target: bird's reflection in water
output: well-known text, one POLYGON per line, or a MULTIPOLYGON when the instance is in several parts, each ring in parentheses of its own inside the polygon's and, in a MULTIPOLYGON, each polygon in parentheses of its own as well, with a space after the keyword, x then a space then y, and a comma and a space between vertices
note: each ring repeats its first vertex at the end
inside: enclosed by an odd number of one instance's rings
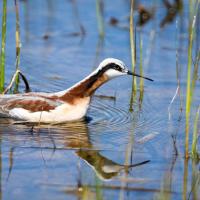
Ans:
POLYGON ((149 161, 146 161, 127 166, 121 165, 106 157, 100 154, 100 150, 96 149, 94 145, 90 142, 90 132, 89 125, 88 120, 82 120, 74 122, 69 122, 65 124, 40 124, 38 127, 38 124, 25 124, 31 127, 32 134, 36 136, 36 140, 40 143, 49 143, 46 136, 44 136, 48 131, 48 136, 54 144, 54 150, 63 149, 74 149, 77 156, 84 160, 96 173, 101 179, 108 180, 118 175, 121 170, 128 170, 129 168, 144 164, 149 161))
POLYGON ((106 157, 102 155, 101 156, 100 150, 97 150, 95 146, 91 143, 90 138, 90 131, 88 123, 88 118, 87 120, 79 121, 63 124, 59 124, 59 128, 58 129, 56 124, 56 129, 53 128, 55 127, 51 127, 51 134, 56 144, 60 144, 64 145, 65 148, 69 148, 76 149, 75 152, 77 156, 78 156, 86 162, 96 173, 101 179, 105 179, 107 180, 112 178, 118 175, 118 174, 122 169, 127 170, 132 167, 138 166, 146 163, 150 161, 146 161, 127 166, 123 165, 121 165, 106 157))
POLYGON ((126 165, 121 165, 103 156, 98 151, 86 150, 88 151, 82 150, 78 150, 76 153, 76 154, 90 165, 94 170, 98 176, 102 179, 107 180, 112 178, 118 175, 119 172, 124 169, 124 170, 128 170, 130 168, 145 164, 145 163, 149 162, 149 160, 131 165, 125 166, 126 165))

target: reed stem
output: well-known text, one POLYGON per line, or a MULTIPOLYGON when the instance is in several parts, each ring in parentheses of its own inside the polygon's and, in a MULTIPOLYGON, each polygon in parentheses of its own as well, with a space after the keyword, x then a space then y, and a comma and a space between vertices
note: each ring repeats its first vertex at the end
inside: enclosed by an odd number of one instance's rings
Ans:
MULTIPOLYGON (((190 114, 192 98, 193 95, 192 94, 193 91, 191 89, 191 79, 192 61, 192 51, 193 45, 194 33, 196 21, 196 16, 197 10, 196 8, 196 12, 195 13, 194 9, 190 8, 190 19, 192 19, 192 23, 189 24, 189 38, 188 53, 188 57, 187 74, 187 82, 186 99, 186 122, 185 139, 185 157, 188 158, 189 156, 189 131, 190 125, 189 127, 190 118, 190 114), (191 12, 192 10, 192 14, 191 12)), ((198 6, 199 0, 198 0, 197 4, 197 8, 198 8, 198 6)), ((191 4, 190 6, 192 6, 191 4)))
MULTIPOLYGON (((143 76, 143 42, 140 34, 140 75, 143 76)), ((144 79, 140 78, 140 91, 143 91, 144 87, 144 79)))
MULTIPOLYGON (((131 0, 130 18, 130 22, 129 27, 130 25, 130 38, 131 54, 132 70, 134 73, 135 71, 135 64, 136 58, 135 54, 136 56, 135 51, 136 53, 135 48, 135 40, 134 27, 133 12, 134 4, 134 0, 131 0)), ((135 95, 137 90, 137 86, 136 77, 133 76, 133 83, 134 81, 133 87, 133 91, 134 89, 133 95, 135 95)))
POLYGON ((0 62, 0 92, 3 92, 4 88, 5 80, 5 53, 6 37, 6 27, 7 11, 7 0, 3 0, 3 6, 2 23, 2 34, 1 45, 0 62))
MULTIPOLYGON (((20 62, 20 54, 21 48, 20 35, 20 31, 19 16, 19 9, 18 5, 17 0, 14 0, 15 4, 16 20, 16 70, 19 70, 20 62)), ((15 81, 15 89, 13 90, 17 91, 18 90, 19 82, 19 75, 17 74, 15 81)))
MULTIPOLYGON (((143 76, 143 44, 142 35, 141 35, 142 33, 140 32, 140 39, 139 43, 140 49, 140 62, 139 66, 140 70, 140 75, 143 76)), ((140 97, 139 101, 140 99, 140 104, 141 104, 143 100, 144 88, 144 79, 141 78, 140 81, 140 97)))
POLYGON ((101 0, 96 0, 96 4, 97 20, 98 24, 99 36, 102 38, 104 38, 105 34, 104 27, 103 12, 103 1, 101 0))
POLYGON ((196 82, 198 78, 198 70, 200 58, 200 49, 197 54, 197 56, 195 60, 193 73, 192 84, 191 86, 192 96, 194 92, 193 92, 196 86, 196 82))

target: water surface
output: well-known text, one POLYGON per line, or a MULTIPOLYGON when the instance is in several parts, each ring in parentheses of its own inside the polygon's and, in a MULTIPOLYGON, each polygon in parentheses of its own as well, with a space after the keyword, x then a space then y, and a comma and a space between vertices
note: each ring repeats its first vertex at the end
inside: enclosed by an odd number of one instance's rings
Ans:
MULTIPOLYGON (((144 74, 154 79, 154 83, 145 81, 144 96, 142 104, 137 99, 132 106, 134 111, 130 111, 130 104, 132 77, 123 77, 113 80, 99 89, 93 99, 85 120, 59 125, 38 125, 16 124, 13 120, 1 119, 0 123, 1 161, 0 165, 1 191, 0 199, 49 199, 161 199, 163 194, 167 199, 184 199, 185 193, 189 199, 200 199, 199 188, 199 165, 189 160, 188 164, 184 159, 184 111, 180 112, 180 102, 178 96, 171 107, 169 119, 168 107, 177 87, 176 70, 176 52, 179 52, 179 63, 181 67, 181 92, 184 100, 186 86, 187 42, 188 5, 185 1, 182 13, 183 23, 181 25, 181 16, 177 16, 174 21, 163 28, 158 27, 167 10, 161 1, 141 1, 147 8, 154 7, 156 16, 141 29, 137 28, 137 48, 139 49, 138 38, 142 36, 143 44, 143 60, 144 74), (124 165, 141 163, 148 160, 148 163, 127 169, 124 165), (197 183, 197 190, 194 190, 193 183, 197 183), (172 138, 176 138, 176 144, 172 138)), ((22 47, 21 52, 21 69, 27 77, 33 91, 42 91, 51 92, 64 90, 83 78, 95 68, 101 60, 107 57, 115 57, 123 60, 127 65, 131 67, 128 24, 129 2, 123 0, 109 1, 104 1, 104 17, 105 35, 104 39, 99 38, 96 13, 96 2, 87 0, 83 1, 27 1, 19 1, 20 13, 20 22, 22 47), (120 21, 116 27, 109 24, 110 17, 115 17, 120 21), (86 34, 81 34, 80 24, 84 29, 86 34)), ((6 78, 7 84, 15 69, 15 15, 13 2, 8 0, 8 10, 6 58, 6 78)), ((199 93, 195 95, 194 105, 198 105, 199 93)), ((139 71, 139 52, 137 58, 137 71, 139 71)), ((139 14, 134 14, 136 21, 139 14)), ((195 116, 195 108, 191 115, 195 116)), ((197 82, 197 91, 200 86, 197 82)), ((23 91, 22 85, 19 91, 23 91)))

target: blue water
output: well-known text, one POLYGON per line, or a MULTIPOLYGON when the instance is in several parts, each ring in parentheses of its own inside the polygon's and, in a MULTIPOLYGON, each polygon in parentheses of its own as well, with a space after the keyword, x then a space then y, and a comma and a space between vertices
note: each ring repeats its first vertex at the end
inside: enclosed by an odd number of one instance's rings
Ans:
MULTIPOLYGON (((187 54, 187 44, 188 4, 184 3, 182 15, 184 24, 181 24, 181 15, 177 16, 174 21, 161 29, 159 24, 166 11, 161 1, 141 1, 147 8, 154 7, 156 15, 141 30, 137 28, 137 62, 136 71, 139 72, 139 40, 141 36, 143 43, 143 60, 144 74, 156 81, 152 82, 145 81, 144 98, 141 107, 138 100, 140 91, 133 105, 133 112, 129 112, 130 104, 132 77, 122 77, 111 81, 99 89, 93 99, 87 116, 88 120, 59 125, 44 125, 36 126, 20 124, 12 124, 15 122, 2 119, 0 123, 1 143, 1 160, 0 164, 1 192, 0 199, 33 199, 37 200, 54 199, 121 199, 161 199, 162 195, 169 199, 184 199, 184 192, 188 198, 195 199, 200 198, 199 190, 190 194, 193 183, 197 183, 197 188, 199 189, 199 164, 194 164, 190 159, 188 164, 184 163, 185 105, 187 54), (176 52, 177 48, 181 75, 181 91, 183 110, 181 114, 179 97, 176 98, 171 107, 169 119, 168 108, 177 88, 176 69, 176 52), (125 170, 121 165, 141 162, 151 160, 146 164, 125 170), (172 136, 176 136, 176 143, 174 148, 172 136), (188 165, 188 176, 184 174, 188 165), (178 155, 174 154, 177 147, 178 155), (184 188, 185 183, 187 187, 187 192, 184 188)), ((97 66, 101 60, 107 57, 115 57, 121 59, 131 68, 131 59, 129 42, 128 19, 130 8, 128 1, 120 0, 104 2, 104 20, 105 36, 102 40, 99 36, 96 12, 96 2, 87 0, 67 1, 51 1, 19 1, 21 44, 22 42, 20 68, 29 81, 32 90, 50 92, 64 90, 83 78, 97 66), (109 21, 112 16, 120 20, 117 26, 110 25, 109 21), (80 35, 80 24, 84 27, 85 35, 80 35)), ((13 1, 8 1, 6 57, 6 83, 8 83, 15 69, 15 13, 13 1)), ((199 93, 195 92, 194 100, 191 115, 193 121, 199 101, 199 93)), ((137 20, 138 15, 135 10, 134 19, 137 20)), ((199 91, 199 80, 195 90, 199 91)), ((22 83, 19 91, 24 91, 22 83)), ((2 2, 0 2, 0 10, 2 10, 2 2)), ((193 126, 191 122, 191 134, 193 126)))

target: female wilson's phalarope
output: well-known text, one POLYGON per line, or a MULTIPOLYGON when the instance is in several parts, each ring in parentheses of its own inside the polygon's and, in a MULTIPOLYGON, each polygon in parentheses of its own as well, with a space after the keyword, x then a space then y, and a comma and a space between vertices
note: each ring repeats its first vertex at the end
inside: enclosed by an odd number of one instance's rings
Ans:
MULTIPOLYGON (((113 78, 123 75, 131 75, 141 77, 138 75, 133 73, 128 70, 123 62, 117 59, 111 58, 107 58, 101 62, 98 68, 88 76, 70 88, 66 90, 60 92, 54 93, 34 93, 34 92, 19 94, 14 94, 0 95, 0 117, 8 117, 25 121, 32 122, 63 122, 80 119, 85 116, 89 106, 91 98, 96 89, 100 87, 104 83, 113 78)), ((153 80, 146 77, 142 77, 149 80, 153 80)))

